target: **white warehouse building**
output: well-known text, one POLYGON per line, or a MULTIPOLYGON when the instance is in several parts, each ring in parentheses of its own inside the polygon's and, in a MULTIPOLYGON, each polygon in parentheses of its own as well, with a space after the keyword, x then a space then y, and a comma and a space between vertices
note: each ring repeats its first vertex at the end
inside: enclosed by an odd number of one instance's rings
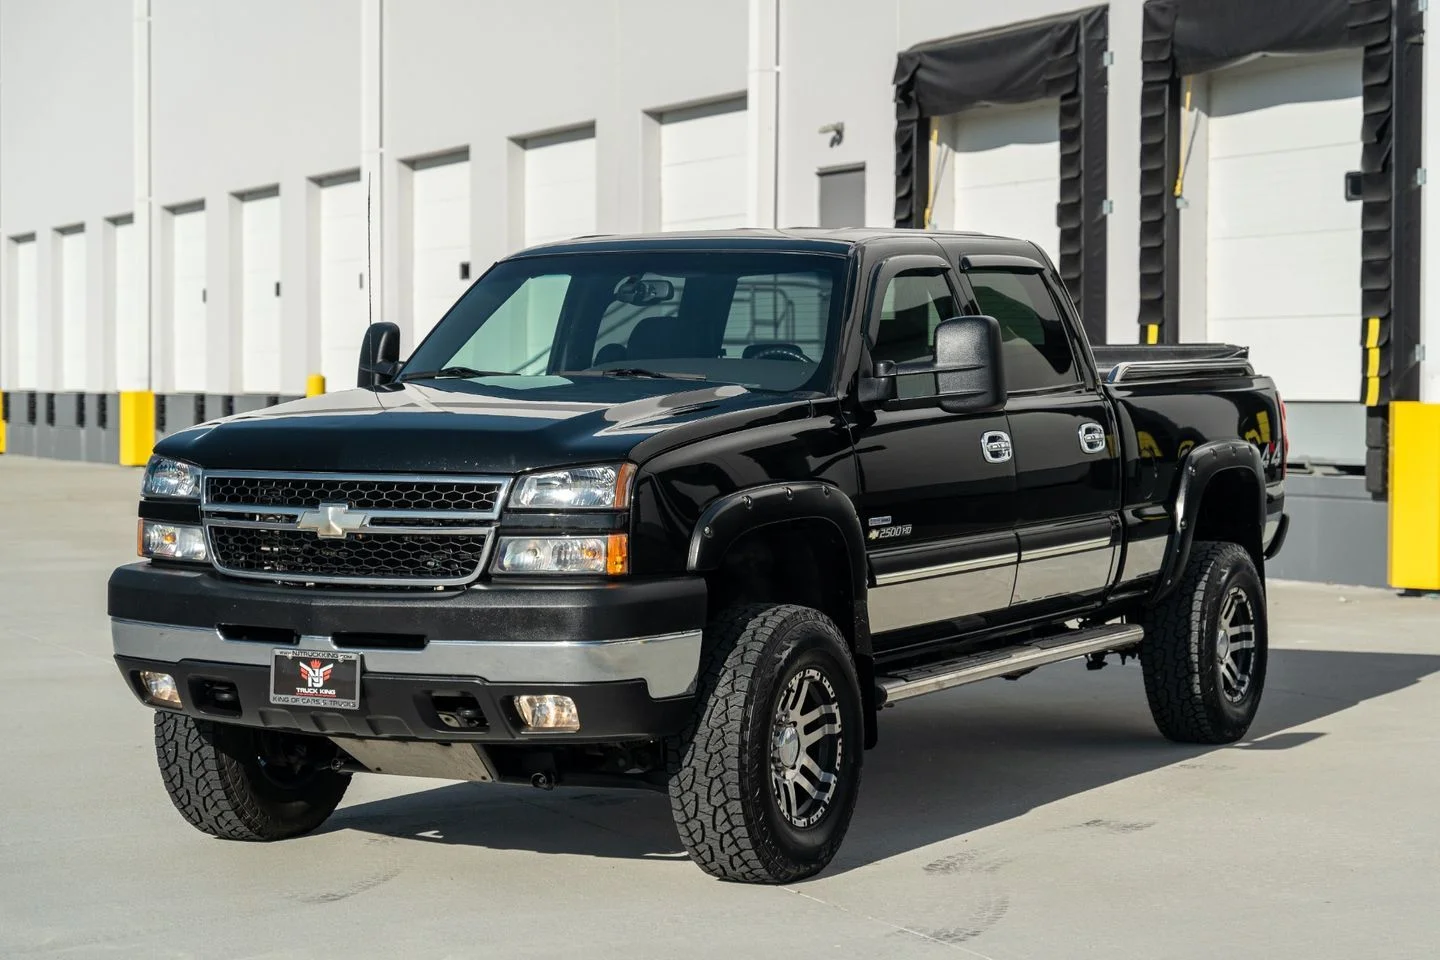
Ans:
POLYGON ((1162 343, 1213 339, 1250 345, 1256 368, 1274 377, 1290 411, 1293 535, 1278 574, 1382 584, 1386 581, 1391 402, 1440 401, 1440 348, 1424 356, 1435 321, 1423 277, 1440 275, 1440 213, 1426 184, 1427 137, 1440 148, 1440 67, 1414 0, 1006 0, 528 0, 0 0, 0 452, 140 464, 165 432, 353 381, 360 337, 371 318, 399 322, 407 351, 493 261, 527 245, 582 234, 762 226, 895 225, 994 232, 1035 239, 1059 266, 1093 340, 1162 343))

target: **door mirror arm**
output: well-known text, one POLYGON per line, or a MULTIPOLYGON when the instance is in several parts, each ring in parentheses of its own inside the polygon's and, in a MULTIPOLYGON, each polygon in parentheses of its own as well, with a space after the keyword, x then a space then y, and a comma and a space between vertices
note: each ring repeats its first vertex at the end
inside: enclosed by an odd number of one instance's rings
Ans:
POLYGON ((878 408, 895 399, 897 395, 897 364, 891 361, 875 361, 871 375, 861 374, 858 381, 857 400, 862 409, 871 410, 878 408))

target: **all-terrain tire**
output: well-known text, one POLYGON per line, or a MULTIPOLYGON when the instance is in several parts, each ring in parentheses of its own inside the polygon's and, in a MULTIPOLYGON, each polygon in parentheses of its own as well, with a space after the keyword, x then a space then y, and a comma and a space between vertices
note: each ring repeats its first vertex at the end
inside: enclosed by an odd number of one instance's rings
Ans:
POLYGON ((858 790, 863 756, 864 710, 854 660, 838 628, 821 612, 803 606, 750 604, 731 608, 709 625, 698 681, 695 713, 685 732, 667 743, 672 813, 681 839, 694 862, 712 876, 734 881, 773 884, 799 880, 819 872, 832 860, 849 826, 858 790), (786 799, 785 772, 809 777, 796 766, 796 751, 785 746, 784 716, 796 716, 793 697, 821 705, 806 711, 819 719, 800 723, 804 737, 821 730, 825 738, 814 747, 833 766, 834 786, 828 801, 808 810, 795 802, 795 787, 786 799), (832 716, 838 729, 825 734, 832 716), (804 823, 807 811, 815 822, 804 823))
MULTIPOLYGON (((266 732, 217 723, 157 710, 154 725, 158 765, 169 797, 184 819, 202 832, 224 839, 242 841, 273 841, 302 835, 320 826, 336 808, 348 787, 350 776, 321 766, 280 776, 278 770, 266 770, 266 732)), ((314 743, 318 761, 334 756, 333 745, 324 739, 282 735, 314 743)))
POLYGON ((1146 691, 1153 718, 1163 736, 1178 742, 1208 744, 1231 743, 1245 736, 1260 704, 1268 661, 1268 638, 1264 588, 1249 552, 1231 542, 1198 541, 1193 544, 1183 576, 1171 593, 1144 613, 1141 621, 1146 629, 1140 655, 1146 691), (1243 605, 1244 613, 1228 631, 1224 618, 1232 602, 1243 605), (1231 680, 1241 674, 1235 665, 1243 661, 1244 687, 1231 680), (1232 651, 1227 673, 1225 652, 1232 651), (1234 649, 1248 643, 1244 651, 1234 649))

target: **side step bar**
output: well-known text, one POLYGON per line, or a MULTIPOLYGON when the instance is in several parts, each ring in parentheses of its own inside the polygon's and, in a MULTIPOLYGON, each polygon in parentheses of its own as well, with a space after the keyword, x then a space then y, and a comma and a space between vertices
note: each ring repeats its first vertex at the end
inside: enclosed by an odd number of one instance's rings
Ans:
POLYGON ((877 677, 877 705, 883 705, 965 684, 1026 671, 1040 666, 1095 653, 1118 650, 1137 645, 1144 637, 1143 627, 1133 624, 1106 624, 928 665, 877 677))

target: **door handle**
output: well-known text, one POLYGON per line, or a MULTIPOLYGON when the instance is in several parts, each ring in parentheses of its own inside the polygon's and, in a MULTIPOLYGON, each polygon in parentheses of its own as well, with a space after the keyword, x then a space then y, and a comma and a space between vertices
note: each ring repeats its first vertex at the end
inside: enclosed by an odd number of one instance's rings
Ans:
POLYGON ((1003 463, 1011 460, 1013 453, 1013 447, 1011 439, 1007 432, 999 431, 987 431, 981 435, 982 451, 987 462, 994 463, 1003 463))
POLYGON ((1100 424, 1093 422, 1085 422, 1078 428, 1078 436, 1081 449, 1085 454, 1098 454, 1104 452, 1107 446, 1104 428, 1100 424))

